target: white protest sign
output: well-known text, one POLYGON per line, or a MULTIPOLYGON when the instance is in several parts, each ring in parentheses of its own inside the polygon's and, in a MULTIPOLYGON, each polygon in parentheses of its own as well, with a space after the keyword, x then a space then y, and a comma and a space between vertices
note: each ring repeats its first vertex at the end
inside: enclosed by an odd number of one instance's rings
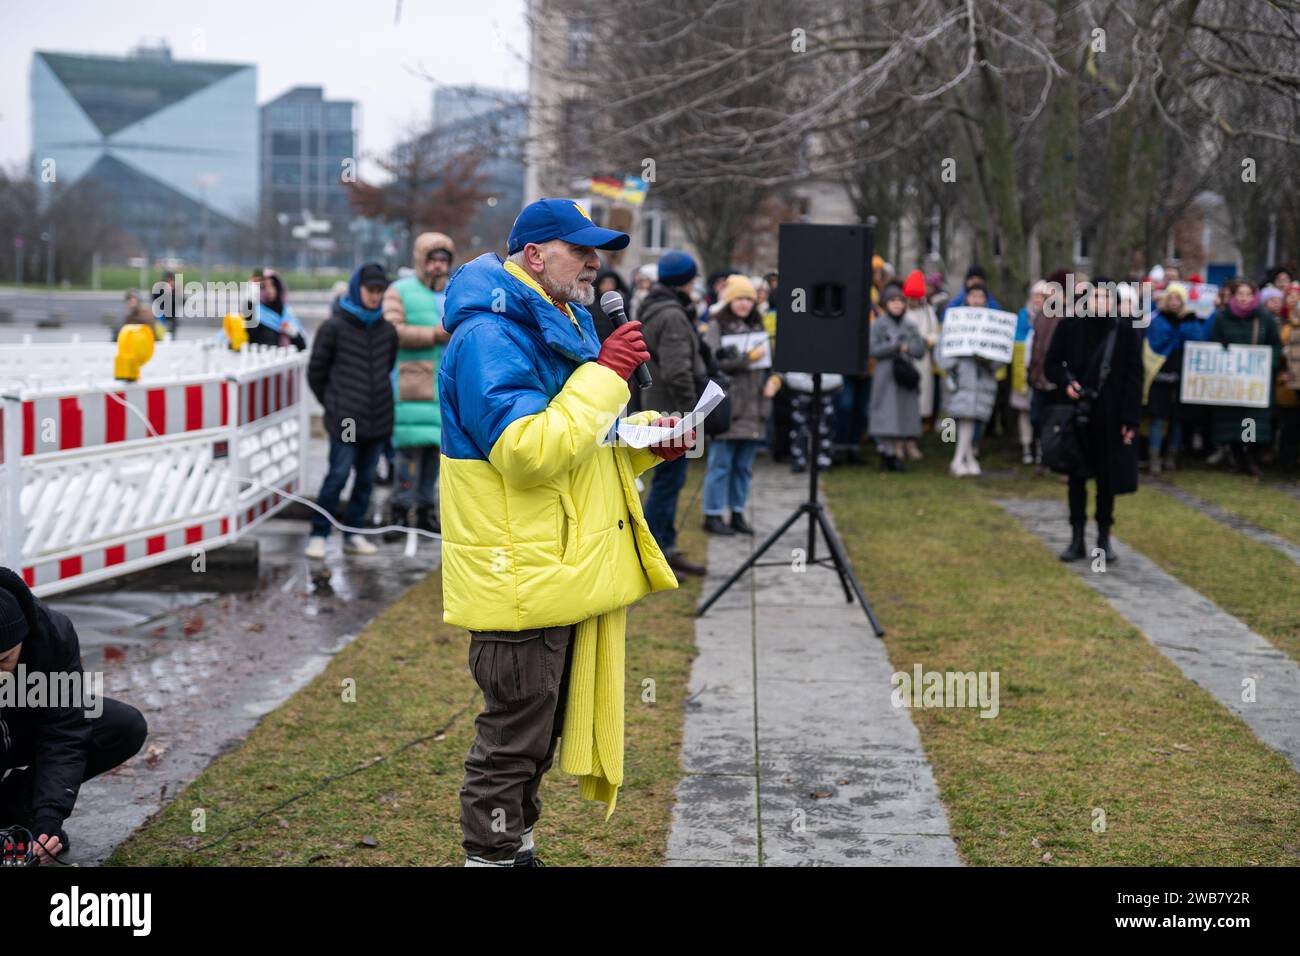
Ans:
POLYGON ((1182 403, 1227 406, 1268 407, 1272 366, 1272 349, 1266 346, 1229 345, 1226 349, 1218 342, 1189 342, 1184 345, 1181 397, 1182 403))
POLYGON ((960 306, 949 308, 944 314, 939 354, 952 357, 979 356, 1000 363, 1010 363, 1012 359, 1017 318, 1015 313, 979 307, 960 306))
POLYGON ((772 361, 770 351, 770 341, 765 331, 750 332, 720 335, 720 346, 734 348, 739 355, 746 355, 756 351, 760 353, 757 358, 752 358, 749 363, 749 369, 767 369, 772 367, 772 361))

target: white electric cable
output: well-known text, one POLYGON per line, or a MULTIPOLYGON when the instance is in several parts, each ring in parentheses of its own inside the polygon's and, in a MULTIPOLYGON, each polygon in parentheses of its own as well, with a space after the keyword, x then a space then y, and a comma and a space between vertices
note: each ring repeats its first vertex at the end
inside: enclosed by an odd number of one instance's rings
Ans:
MULTIPOLYGON (((301 497, 278 487, 268 485, 255 479, 226 474, 221 476, 227 480, 247 483, 278 494, 288 499, 307 506, 323 516, 336 528, 345 534, 381 534, 391 531, 405 532, 412 536, 423 536, 435 540, 441 540, 440 534, 409 526, 389 525, 372 529, 353 528, 343 524, 315 502, 301 497)), ((139 418, 153 437, 162 437, 142 413, 114 392, 104 389, 98 389, 101 393, 109 396, 139 418)), ((407 554, 411 556, 412 552, 408 538, 407 554)))

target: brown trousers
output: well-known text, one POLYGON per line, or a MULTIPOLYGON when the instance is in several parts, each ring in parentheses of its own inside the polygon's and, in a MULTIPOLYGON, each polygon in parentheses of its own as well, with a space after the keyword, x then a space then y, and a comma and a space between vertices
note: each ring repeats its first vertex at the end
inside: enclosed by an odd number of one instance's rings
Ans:
POLYGON ((540 817, 542 803, 538 793, 542 777, 551 767, 562 727, 572 656, 575 627, 571 625, 518 632, 470 632, 469 668, 484 697, 484 710, 475 720, 476 736, 465 760, 465 781, 460 791, 463 846, 468 856, 491 862, 511 860, 521 848, 523 835, 540 817))

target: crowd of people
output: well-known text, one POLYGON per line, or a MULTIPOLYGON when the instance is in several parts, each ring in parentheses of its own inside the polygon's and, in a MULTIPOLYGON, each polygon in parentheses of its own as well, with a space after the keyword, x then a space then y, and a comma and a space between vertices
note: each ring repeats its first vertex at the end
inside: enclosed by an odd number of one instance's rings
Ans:
MULTIPOLYGON (((1108 554, 1114 495, 1134 490, 1140 469, 1159 477, 1190 455, 1259 478, 1264 463, 1295 471, 1300 447, 1300 334, 1300 285, 1287 265, 1271 268, 1260 284, 1238 277, 1211 292, 1196 275, 1184 281, 1175 267, 1157 267, 1144 279, 1119 281, 1062 268, 1033 282, 1016 316, 1011 362, 1002 363, 974 355, 945 355, 941 345, 946 310, 961 306, 1001 309, 979 264, 970 266, 955 296, 944 292, 942 274, 913 270, 900 279, 879 255, 873 258, 868 359, 857 375, 822 374, 822 414, 812 415, 812 375, 775 369, 770 348, 736 348, 747 333, 764 331, 775 341, 778 273, 754 277, 723 269, 700 284, 694 260, 676 250, 632 275, 631 317, 644 323, 656 387, 642 398, 646 406, 688 410, 710 376, 725 384, 730 405, 726 425, 710 435, 702 496, 705 529, 713 535, 753 534, 744 512, 757 455, 790 462, 792 470, 863 464, 872 448, 883 471, 901 472, 924 455, 918 439, 936 429, 954 448, 949 470, 955 478, 981 475, 981 449, 991 438, 1012 437, 1019 460, 1043 476, 1042 435, 1053 405, 1085 405, 1084 462, 1060 479, 1069 484, 1074 544, 1063 557, 1082 556, 1086 480, 1096 482, 1098 542, 1108 554), (1267 410, 1185 403, 1180 398, 1184 344, 1195 341, 1262 345, 1273 349, 1272 391, 1267 410), (1088 320, 1060 308, 1062 300, 1086 300, 1088 320), (1142 308, 1142 281, 1153 293, 1149 311, 1142 308), (813 420, 820 419, 819 435, 807 434, 813 420), (1212 307, 1194 298, 1215 295, 1212 307)), ((701 574, 703 568, 676 551, 676 503, 685 477, 684 464, 657 468, 645 510, 662 548, 675 570, 701 574)), ((600 292, 627 288, 615 271, 601 272, 600 292)))
MULTIPOLYGON (((1180 457, 1191 455, 1258 477, 1263 463, 1294 471, 1300 451, 1300 309, 1300 285, 1289 266, 1273 266, 1259 285, 1241 277, 1219 287, 1212 308, 1192 299, 1207 293, 1199 278, 1157 265, 1146 278, 1154 292, 1154 306, 1143 316, 1136 285, 1060 269, 1034 282, 1017 313, 1011 362, 1001 363, 975 355, 946 356, 941 346, 946 310, 962 306, 1001 309, 979 264, 970 266, 954 296, 945 292, 943 274, 915 269, 900 277, 881 256, 872 257, 868 361, 857 375, 823 374, 820 409, 813 415, 813 376, 774 366, 779 274, 720 269, 704 278, 690 253, 674 249, 625 278, 603 262, 589 309, 598 340, 605 341, 615 327, 598 302, 605 292, 618 291, 646 340, 653 387, 633 393, 628 407, 686 412, 712 379, 724 387, 728 400, 706 423, 706 466, 701 496, 704 529, 714 535, 754 534, 745 514, 757 456, 766 455, 796 471, 863 464, 873 449, 882 471, 903 472, 922 457, 921 436, 935 430, 954 447, 948 471, 957 478, 981 475, 981 453, 989 438, 1010 437, 1021 461, 1043 475, 1042 432, 1053 405, 1072 402, 1070 374, 1104 394, 1106 413, 1090 421, 1112 418, 1122 446, 1103 459, 1130 460, 1156 477, 1179 466, 1180 457), (1271 346, 1276 372, 1268 415, 1251 412, 1252 432, 1243 437, 1241 409, 1181 402, 1183 347, 1198 340, 1271 346), (1054 291, 1089 295, 1092 315, 1129 319, 1131 330, 1112 344, 1105 389, 1097 388, 1107 325, 1077 325, 1047 304, 1054 291)), ((441 420, 436 376, 449 335, 442 322, 447 285, 455 263, 455 243, 443 233, 426 232, 414 239, 412 267, 393 282, 378 263, 365 264, 335 290, 329 318, 313 335, 307 382, 325 408, 324 423, 330 438, 329 468, 317 501, 332 514, 351 475, 353 486, 343 524, 355 528, 366 520, 375 483, 394 483, 382 523, 438 532, 441 420)), ((272 268, 251 273, 250 342, 308 349, 304 326, 288 305, 285 283, 272 268)), ((656 467, 644 506, 648 524, 674 571, 703 575, 705 567, 677 550, 678 502, 689 462, 681 458, 656 467)), ((175 333, 175 319, 130 293, 126 321, 150 322, 159 337, 175 333)), ((1136 483, 1115 473, 1098 484, 1097 513, 1102 526, 1113 520, 1111 497, 1136 483)), ((323 558, 331 523, 318 515, 305 553, 323 558)), ((1076 475, 1071 481, 1072 525, 1081 523, 1083 490, 1076 475)), ((346 535, 344 551, 369 555, 375 547, 362 535, 346 535)))

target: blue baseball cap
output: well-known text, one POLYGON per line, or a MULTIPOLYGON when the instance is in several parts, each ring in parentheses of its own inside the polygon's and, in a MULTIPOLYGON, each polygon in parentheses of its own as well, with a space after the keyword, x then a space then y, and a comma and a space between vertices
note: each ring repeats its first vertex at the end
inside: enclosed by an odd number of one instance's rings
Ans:
POLYGON ((515 254, 528 243, 540 243, 559 238, 573 244, 609 250, 624 249, 631 240, 627 234, 597 226, 579 203, 569 199, 541 199, 526 206, 517 217, 508 239, 508 254, 515 254))

